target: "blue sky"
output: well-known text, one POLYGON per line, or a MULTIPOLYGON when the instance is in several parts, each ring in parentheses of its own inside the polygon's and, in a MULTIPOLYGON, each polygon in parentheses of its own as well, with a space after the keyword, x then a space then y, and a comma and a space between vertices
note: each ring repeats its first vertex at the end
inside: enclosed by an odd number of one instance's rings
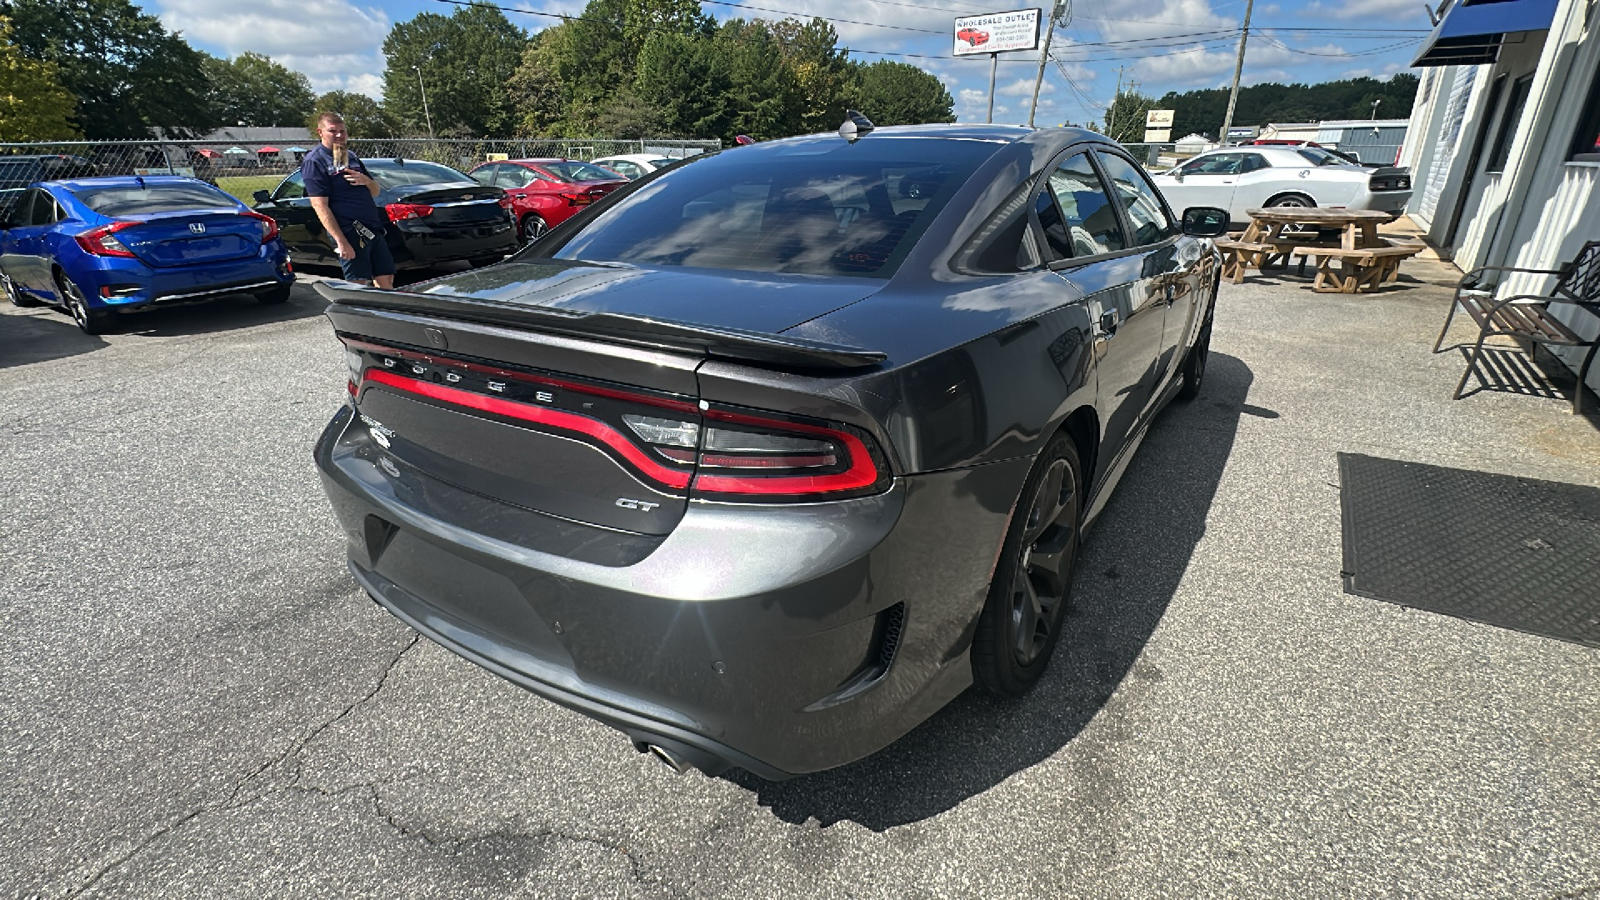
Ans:
MULTIPOLYGON (((1246 0, 1075 0, 1067 27, 1056 29, 1051 55, 1060 61, 1047 65, 1035 124, 1098 121, 1120 78, 1150 95, 1229 84, 1246 0)), ((360 91, 381 99, 384 61, 380 47, 391 26, 426 11, 449 15, 456 7, 438 0, 253 0, 248 4, 210 0, 135 0, 199 48, 223 57, 254 50, 306 74, 318 92, 336 89, 360 91)), ((1243 82, 1313 82, 1364 75, 1382 78, 1405 69, 1429 27, 1424 0, 1271 0, 1255 4, 1243 82)), ((988 107, 989 56, 955 58, 952 52, 953 17, 1022 8, 1030 4, 970 3, 963 0, 749 0, 701 5, 717 19, 821 16, 831 21, 855 59, 891 59, 917 65, 938 77, 951 91, 960 120, 983 122, 988 107)), ((1001 55, 995 90, 995 122, 1025 123, 1038 55, 1020 52, 1001 55)), ((585 0, 499 0, 503 7, 535 13, 578 14, 585 0)), ((512 12, 507 16, 531 32, 559 22, 557 18, 512 12)), ((1380 116, 1406 117, 1410 110, 1380 110, 1380 116)))

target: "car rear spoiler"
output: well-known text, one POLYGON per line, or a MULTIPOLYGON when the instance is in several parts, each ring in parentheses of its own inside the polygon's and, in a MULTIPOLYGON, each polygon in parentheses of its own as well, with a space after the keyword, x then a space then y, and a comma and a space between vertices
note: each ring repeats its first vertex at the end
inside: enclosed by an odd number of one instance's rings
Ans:
POLYGON ((340 308, 389 310, 471 322, 523 328, 651 348, 698 353, 710 357, 780 368, 839 370, 857 369, 878 365, 888 357, 884 352, 824 342, 614 313, 583 313, 545 307, 502 303, 461 296, 448 296, 382 289, 341 281, 319 281, 314 289, 332 304, 328 313, 338 327, 340 308))

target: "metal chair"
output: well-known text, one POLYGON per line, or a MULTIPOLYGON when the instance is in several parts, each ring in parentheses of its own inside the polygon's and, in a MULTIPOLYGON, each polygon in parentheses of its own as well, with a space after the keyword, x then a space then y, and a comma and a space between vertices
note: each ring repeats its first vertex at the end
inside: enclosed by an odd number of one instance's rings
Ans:
POLYGON ((1600 241, 1590 241, 1583 246, 1574 259, 1553 270, 1495 266, 1479 267, 1466 274, 1459 282, 1446 320, 1433 349, 1434 354, 1439 352, 1457 308, 1463 309, 1479 325, 1479 333, 1468 360, 1466 369, 1456 387, 1453 399, 1460 399, 1468 379, 1480 360, 1485 340, 1493 336, 1507 336, 1549 346, 1588 348, 1578 369, 1573 401, 1573 414, 1582 414, 1587 375, 1600 344, 1600 335, 1587 339, 1581 337, 1569 326, 1550 315, 1550 307, 1559 304, 1575 305, 1600 318, 1600 241), (1480 281, 1482 274, 1491 272, 1557 275, 1558 279, 1548 295, 1522 294, 1497 299, 1498 284, 1484 286, 1480 281))

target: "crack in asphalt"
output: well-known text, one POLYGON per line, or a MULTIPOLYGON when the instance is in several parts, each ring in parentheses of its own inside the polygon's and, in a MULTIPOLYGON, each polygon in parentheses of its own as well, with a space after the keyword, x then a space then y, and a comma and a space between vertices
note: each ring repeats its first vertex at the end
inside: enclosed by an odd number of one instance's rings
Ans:
POLYGON ((293 760, 325 731, 374 698, 386 683, 388 678, 404 657, 420 641, 420 634, 413 631, 410 638, 385 666, 372 688, 363 695, 350 703, 336 715, 316 726, 281 754, 263 764, 240 780, 226 799, 219 803, 203 804, 148 835, 129 851, 103 866, 65 894, 68 898, 78 896, 91 889, 112 872, 125 865, 157 841, 203 814, 239 809, 284 790, 293 789, 333 796, 360 787, 368 787, 375 799, 379 782, 360 785, 334 793, 298 787, 299 769, 295 767, 287 784, 240 802, 239 795, 251 782, 266 773, 293 760))

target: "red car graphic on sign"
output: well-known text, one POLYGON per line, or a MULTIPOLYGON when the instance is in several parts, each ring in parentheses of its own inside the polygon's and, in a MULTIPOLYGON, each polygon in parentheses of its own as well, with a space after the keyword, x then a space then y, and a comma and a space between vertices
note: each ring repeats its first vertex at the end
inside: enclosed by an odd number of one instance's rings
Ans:
POLYGON ((970 28, 960 29, 956 34, 957 40, 966 41, 970 46, 975 47, 983 44, 987 42, 989 38, 988 32, 970 28))

